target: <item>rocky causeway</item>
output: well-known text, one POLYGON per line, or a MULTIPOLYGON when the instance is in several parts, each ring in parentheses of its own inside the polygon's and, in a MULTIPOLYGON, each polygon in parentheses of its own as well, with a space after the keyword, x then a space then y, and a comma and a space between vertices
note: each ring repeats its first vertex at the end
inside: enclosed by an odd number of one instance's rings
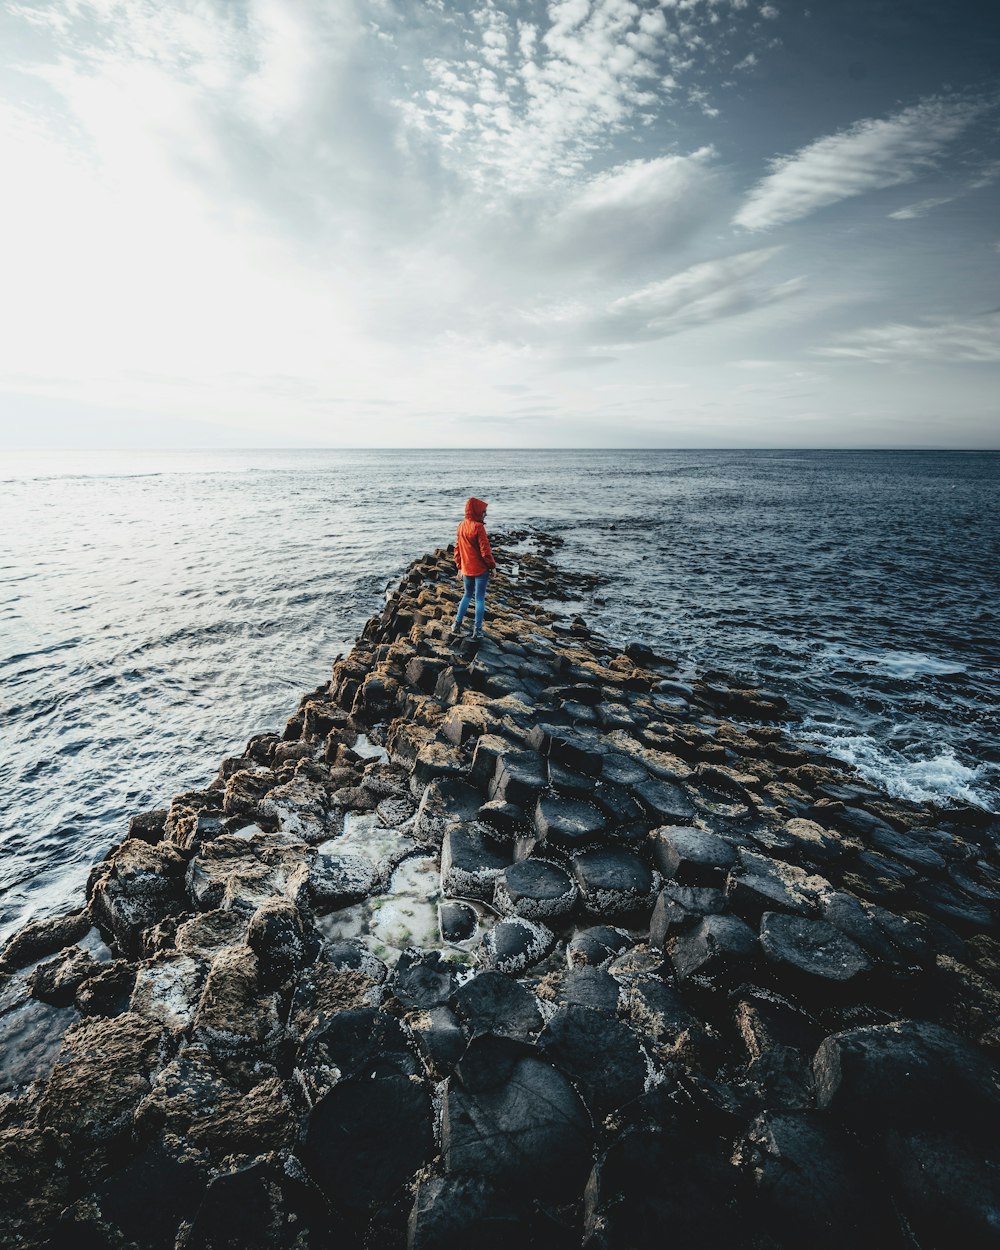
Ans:
POLYGON ((521 531, 497 537, 485 641, 449 636, 458 595, 451 552, 442 548, 414 562, 327 683, 304 697, 282 732, 258 734, 201 790, 176 795, 167 809, 134 814, 125 837, 92 870, 81 910, 31 922, 0 949, 0 1238, 3 1247, 138 1250, 568 1247, 935 1250, 1000 1246, 1000 855, 994 814, 895 800, 793 736, 784 699, 716 672, 690 676, 640 643, 616 648, 566 609, 598 579, 558 568, 556 538, 521 531))

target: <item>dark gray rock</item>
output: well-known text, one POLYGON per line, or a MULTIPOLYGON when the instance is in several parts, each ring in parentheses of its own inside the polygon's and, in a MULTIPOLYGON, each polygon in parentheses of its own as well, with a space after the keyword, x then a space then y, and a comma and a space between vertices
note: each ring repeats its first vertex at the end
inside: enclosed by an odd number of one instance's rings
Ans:
POLYGON ((315 914, 322 915, 360 901, 374 891, 381 882, 381 876, 378 865, 370 857, 354 854, 341 854, 337 855, 317 854, 309 869, 309 893, 315 914))
POLYGON ((457 976, 455 965, 444 959, 439 951, 422 951, 415 948, 402 951, 389 983, 389 990, 405 1008, 429 1008, 447 1003, 456 988, 457 976))
POLYGON ((679 784, 657 778, 630 785, 631 789, 653 819, 669 824, 684 825, 696 814, 695 806, 686 792, 679 784))
POLYGON ((612 1111, 636 1099, 643 1093, 648 1075, 647 1059, 636 1034, 623 1022, 588 1006, 572 1004, 559 1007, 547 1023, 538 1043, 540 1051, 570 1077, 597 1123, 612 1111))
POLYGON ((467 1037, 456 1014, 448 1006, 437 1006, 425 1011, 412 1014, 409 1018, 415 1043, 430 1074, 437 1080, 450 1074, 466 1049, 467 1037))
POLYGON ((432 1178, 421 1183, 416 1194, 407 1227, 407 1250, 509 1250, 510 1246, 534 1244, 523 1214, 512 1209, 510 1195, 499 1191, 484 1176, 458 1175, 432 1178))
POLYGON ((566 976, 559 994, 559 999, 562 1004, 586 1007, 612 1015, 617 1012, 621 993, 620 982, 605 969, 585 966, 570 969, 566 976))
POLYGON ((434 1152, 433 1113, 430 1096, 424 1084, 399 1074, 341 1081, 312 1109, 301 1158, 311 1177, 336 1208, 356 1213, 383 1205, 401 1189, 405 1182, 430 1160, 434 1152))
POLYGON ((902 1131, 932 1126, 939 1131, 956 1130, 970 1139, 995 1142, 995 1131, 1000 1113, 1000 1072, 982 1050, 941 1026, 921 1021, 907 1020, 850 1030, 828 1036, 818 1049, 814 1062, 818 1106, 829 1111, 848 1126, 867 1135, 879 1134, 889 1124, 902 1131))
POLYGON ((671 881, 666 884, 658 895, 650 921, 650 945, 662 950, 667 939, 695 926, 706 915, 724 913, 727 902, 721 890, 707 887, 684 886, 671 881))
POLYGON ((629 850, 611 847, 586 850, 573 857, 572 866, 580 891, 581 899, 587 911, 598 917, 609 919, 632 916, 651 907, 655 879, 650 870, 639 856, 629 850))
POLYGON ((646 819, 645 810, 635 797, 625 786, 610 782, 601 781, 594 790, 590 799, 606 817, 608 827, 616 829, 623 825, 644 833, 648 823, 646 819))
POLYGON ((695 974, 711 977, 737 976, 742 972, 747 962, 758 952, 757 934, 739 917, 724 915, 709 915, 693 929, 674 939, 669 954, 676 973, 682 981, 695 974))
POLYGON ((257 956, 260 980, 264 987, 277 987, 285 982, 307 962, 310 952, 304 927, 298 908, 290 900, 278 898, 266 903, 256 911, 250 921, 247 934, 247 943, 257 956))
POLYGON ((600 810, 593 804, 585 800, 553 794, 543 794, 538 799, 534 811, 534 824, 540 838, 547 844, 569 847, 585 844, 594 840, 606 828, 606 821, 600 810))
POLYGON ((902 1245, 889 1209, 857 1158, 857 1152, 838 1126, 813 1112, 766 1112, 755 1121, 738 1148, 737 1157, 754 1183, 755 1213, 770 1244, 788 1248, 808 1246, 821 1250, 841 1250, 845 1245, 886 1248, 902 1245))
POLYGON ((666 827, 655 829, 650 836, 654 861, 664 876, 684 885, 713 887, 721 885, 728 871, 737 860, 736 852, 727 841, 708 831, 691 827, 666 827))
POLYGON ((980 932, 988 932, 995 927, 995 908, 980 899, 975 898, 941 881, 921 881, 912 887, 912 894, 919 902, 922 910, 926 910, 933 918, 955 929, 959 934, 970 936, 980 932))
POLYGON ((28 990, 34 998, 57 1007, 68 1007, 74 1000, 77 988, 101 966, 88 951, 74 946, 35 968, 28 977, 28 990))
POLYGON ((489 790, 489 798, 502 799, 526 807, 531 807, 547 784, 547 773, 544 758, 534 751, 514 751, 500 756, 497 762, 495 774, 489 790))
POLYGON ((587 799, 592 795, 597 784, 596 778, 574 772, 563 764, 553 759, 549 759, 547 765, 548 782, 551 789, 558 794, 587 799))
POLYGON ((439 847, 448 830, 458 824, 474 821, 481 802, 481 797, 477 789, 454 777, 445 777, 431 782, 422 793, 413 825, 413 835, 422 846, 439 847))
POLYGON ((452 900, 443 900, 438 906, 439 931, 443 942, 451 945, 460 944, 473 938, 478 928, 479 918, 475 908, 469 904, 452 900))
POLYGON ((91 898, 91 911, 95 922, 112 935, 126 954, 137 954, 142 930, 182 910, 184 905, 184 878, 187 862, 179 851, 165 843, 152 846, 142 840, 130 839, 116 848, 105 862, 93 883, 91 898))
POLYGON ((500 921, 484 935, 478 953, 479 962, 486 968, 516 976, 538 963, 550 953, 555 944, 555 935, 545 926, 537 922, 520 917, 511 917, 500 921))
POLYGON ((599 967, 607 965, 612 960, 634 945, 634 939, 624 930, 606 926, 595 926, 575 932, 567 946, 567 959, 570 967, 589 966, 599 967))
POLYGON ((893 965, 899 964, 901 960, 899 952, 883 933, 870 910, 851 894, 840 890, 822 897, 819 904, 821 917, 863 949, 872 959, 893 965))
POLYGON ((687 1005, 675 987, 654 976, 646 975, 633 978, 629 984, 625 1001, 629 1018, 635 1027, 654 1041, 658 1047, 671 1052, 689 1062, 699 1063, 709 1052, 710 1039, 705 1027, 687 1005))
POLYGON ((526 986, 497 971, 484 971, 465 983, 454 993, 453 1008, 470 1036, 493 1035, 524 1041, 532 1040, 543 1028, 543 1019, 538 999, 526 986))
POLYGON ((549 921, 569 914, 575 906, 578 895, 577 885, 566 870, 560 864, 541 858, 528 858, 510 866, 496 879, 494 905, 503 914, 512 914, 543 921, 549 921))
POLYGON ((322 1026, 313 1032, 299 1051, 299 1067, 305 1069, 336 1068, 344 1079, 356 1079, 362 1082, 390 1076, 410 1077, 417 1074, 419 1070, 411 1034, 395 1015, 371 1008, 340 1011, 327 1019, 322 1026))
POLYGON ((726 883, 727 906, 736 914, 753 924, 759 924, 764 913, 779 910, 803 916, 814 915, 816 908, 815 901, 776 876, 760 874, 744 870, 735 870, 729 874, 726 883))
POLYGON ((872 970, 872 962, 860 947, 827 922, 767 911, 761 921, 760 944, 766 956, 776 963, 811 978, 815 978, 827 983, 843 983, 856 980, 872 970))
POLYGON ((902 1134, 890 1129, 882 1150, 883 1164, 891 1179, 895 1200, 902 1209, 908 1226, 920 1245, 939 1247, 959 1246, 966 1250, 994 1250, 998 1243, 998 1196, 1000 1192, 1000 1150, 968 1142, 961 1132, 945 1133, 930 1129, 902 1134))
POLYGON ((323 1250, 342 1239, 340 1222, 314 1185, 276 1158, 256 1160, 242 1168, 214 1177, 189 1227, 182 1232, 176 1250, 303 1250, 323 1250))
POLYGON ((483 1177, 526 1198, 543 1197, 548 1201, 565 1202, 580 1198, 590 1166, 592 1131, 590 1117, 568 1078, 549 1063, 527 1055, 514 1055, 503 1065, 492 1055, 485 1066, 491 1077, 488 1086, 477 1080, 470 1089, 456 1075, 449 1079, 445 1097, 442 1127, 442 1155, 447 1175, 466 1173, 483 1177))
POLYGON ((562 726, 538 723, 532 728, 527 741, 533 749, 558 764, 579 774, 596 778, 601 775, 604 759, 602 752, 588 740, 562 726))
POLYGON ((476 818, 478 822, 489 826, 498 841, 509 842, 528 831, 532 826, 532 821, 522 808, 515 804, 500 800, 490 800, 478 809, 476 818))
POLYGON ((510 854, 496 840, 486 826, 476 822, 454 826, 447 831, 442 848, 441 865, 442 892, 448 895, 492 901, 497 879, 510 864, 510 854))
POLYGON ((707 1143, 677 1130, 643 1130, 629 1132, 613 1142, 599 1159, 592 1172, 585 1191, 583 1250, 638 1250, 662 1244, 672 1250, 701 1250, 705 1247, 724 1247, 728 1250, 743 1250, 750 1245, 745 1220, 736 1211, 736 1174, 720 1145, 707 1143))
POLYGON ((612 752, 604 756, 601 778, 602 782, 611 783, 628 787, 633 787, 650 780, 649 771, 636 759, 632 756, 621 753, 612 752))

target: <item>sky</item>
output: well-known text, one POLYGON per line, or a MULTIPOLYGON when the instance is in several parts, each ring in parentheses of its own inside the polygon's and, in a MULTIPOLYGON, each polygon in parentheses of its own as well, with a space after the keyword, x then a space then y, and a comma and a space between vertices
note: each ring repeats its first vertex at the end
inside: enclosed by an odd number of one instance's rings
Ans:
POLYGON ((0 0, 0 449, 34 446, 861 447, 1000 448, 1000 14, 988 0, 809 0, 479 0, 0 0))

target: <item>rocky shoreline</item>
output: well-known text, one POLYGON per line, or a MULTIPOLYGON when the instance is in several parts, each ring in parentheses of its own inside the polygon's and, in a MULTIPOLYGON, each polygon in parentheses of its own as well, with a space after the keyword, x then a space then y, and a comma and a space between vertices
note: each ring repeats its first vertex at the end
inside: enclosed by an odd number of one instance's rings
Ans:
POLYGON ((788 1250, 849 1245, 917 1249, 1000 1246, 1000 980, 998 824, 988 812, 943 810, 889 798, 785 733, 789 712, 779 697, 713 674, 685 683, 671 661, 635 644, 622 653, 557 608, 597 582, 556 568, 551 537, 517 532, 498 539, 485 642, 448 637, 458 593, 448 550, 416 560, 328 683, 305 697, 281 734, 260 734, 205 787, 131 819, 127 838, 92 870, 83 911, 30 924, 0 949, 0 1240, 5 1246, 167 1249, 540 1246, 610 1250, 656 1245, 788 1250))

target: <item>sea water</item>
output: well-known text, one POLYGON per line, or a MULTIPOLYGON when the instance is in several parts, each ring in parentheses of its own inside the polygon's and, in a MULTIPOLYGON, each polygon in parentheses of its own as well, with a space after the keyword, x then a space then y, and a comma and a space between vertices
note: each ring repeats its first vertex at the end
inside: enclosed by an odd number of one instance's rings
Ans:
POLYGON ((11 453, 0 468, 0 940, 28 918, 79 904, 88 868, 124 835, 130 814, 167 803, 172 794, 208 783, 223 755, 240 750, 251 733, 280 729, 302 693, 320 684, 411 559, 451 540, 467 494, 488 499, 491 531, 538 527, 565 540, 556 557, 567 567, 599 572, 606 580, 587 599, 567 605, 612 641, 644 640, 691 672, 720 669, 782 692, 802 719, 793 729, 896 795, 1000 810, 1000 455, 994 453, 694 451, 326 451, 11 453))

